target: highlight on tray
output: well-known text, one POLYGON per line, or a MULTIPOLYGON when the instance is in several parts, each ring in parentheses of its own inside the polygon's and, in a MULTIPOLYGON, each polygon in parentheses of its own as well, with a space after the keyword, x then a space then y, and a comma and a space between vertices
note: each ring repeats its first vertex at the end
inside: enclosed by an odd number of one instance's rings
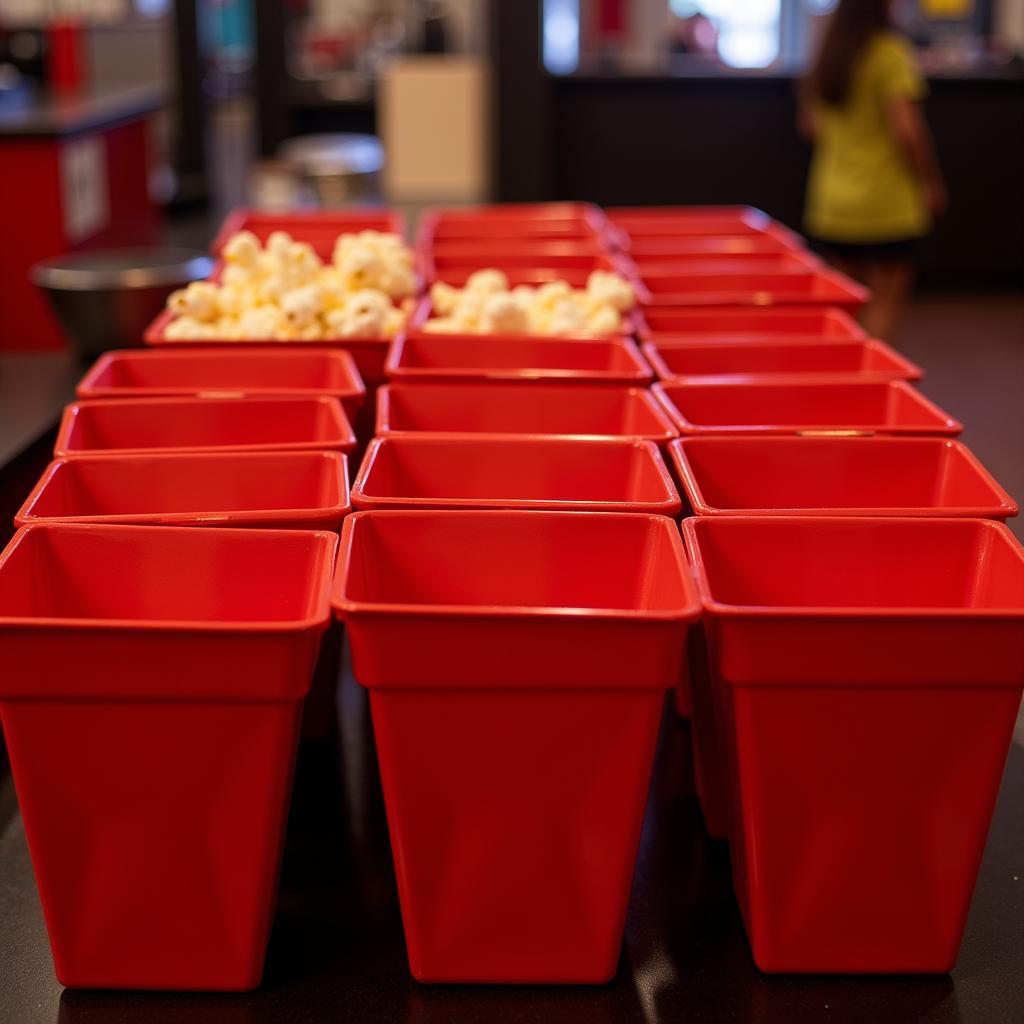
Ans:
POLYGON ((589 274, 584 289, 573 288, 569 282, 559 279, 546 282, 536 287, 525 285, 510 287, 509 277, 497 268, 483 268, 471 274, 461 289, 440 280, 430 288, 431 314, 421 325, 424 331, 440 333, 482 333, 563 335, 581 332, 612 333, 623 330, 623 315, 634 308, 637 299, 632 284, 618 272, 596 269, 589 274))
POLYGON ((286 231, 272 231, 264 246, 253 232, 241 231, 226 239, 221 252, 224 261, 216 280, 195 282, 169 296, 168 308, 174 316, 163 328, 167 340, 273 340, 277 341, 393 337, 404 327, 418 286, 413 253, 396 234, 367 230, 337 237, 330 261, 324 262, 310 243, 296 240, 286 231))
POLYGON ((608 224, 604 211, 592 204, 575 202, 555 203, 505 204, 433 209, 426 211, 420 220, 417 236, 418 246, 425 249, 440 242, 485 239, 496 244, 517 240, 572 241, 586 242, 599 249, 605 249, 608 224))

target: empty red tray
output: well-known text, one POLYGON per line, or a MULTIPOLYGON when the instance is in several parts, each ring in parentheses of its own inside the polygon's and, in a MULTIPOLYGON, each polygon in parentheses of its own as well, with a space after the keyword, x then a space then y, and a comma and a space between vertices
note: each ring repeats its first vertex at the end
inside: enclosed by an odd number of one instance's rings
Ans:
POLYGON ((755 208, 743 206, 655 206, 651 207, 614 207, 606 210, 609 222, 622 239, 626 247, 634 240, 666 237, 681 238, 696 236, 725 236, 770 235, 782 239, 792 248, 802 247, 802 240, 793 232, 755 208))
MULTIPOLYGON (((464 287, 470 276, 483 267, 496 267, 505 273, 510 287, 526 286, 537 287, 552 281, 564 281, 574 289, 585 289, 591 270, 585 267, 557 266, 546 266, 540 263, 530 266, 519 266, 507 264, 499 260, 482 264, 447 266, 432 273, 431 281, 440 281, 457 288, 464 287)), ((601 256, 593 262, 605 262, 603 269, 618 272, 619 268, 601 256)))
POLYGON ((509 265, 541 266, 578 265, 577 261, 604 255, 604 250, 596 241, 588 239, 552 240, 526 237, 517 239, 504 239, 497 243, 487 239, 459 238, 434 241, 427 253, 440 261, 463 266, 470 265, 480 268, 494 266, 496 261, 509 265))
POLYGON ((972 517, 1002 519, 1018 514, 1018 506, 963 443, 943 438, 921 437, 838 438, 738 437, 693 437, 671 443, 670 454, 693 511, 699 515, 792 515, 972 517))
POLYGON ((505 435, 446 437, 423 435, 389 435, 372 441, 354 484, 352 499, 356 508, 513 508, 582 511, 642 512, 674 516, 680 511, 680 499, 658 449, 654 442, 613 438, 568 439, 545 437, 518 438, 505 435))
POLYGON ((865 378, 917 380, 923 375, 921 369, 881 341, 862 339, 840 340, 793 339, 783 340, 769 338, 734 341, 674 341, 645 343, 643 353, 662 382, 716 377, 737 381, 798 375, 820 377, 857 375, 865 378))
POLYGON ((635 260, 671 258, 678 256, 712 256, 716 255, 735 256, 764 253, 805 252, 799 239, 769 234, 747 234, 740 235, 698 236, 699 235, 633 237, 628 247, 628 252, 635 260))
POLYGON ((365 396, 365 388, 351 355, 343 350, 307 349, 288 351, 278 348, 240 347, 236 348, 200 348, 187 350, 118 350, 105 353, 84 376, 77 389, 79 398, 143 397, 216 394, 225 397, 244 395, 331 395, 339 398, 350 416, 355 415, 365 396))
POLYGON ((42 521, 66 521, 107 523, 337 529, 350 508, 346 459, 339 451, 275 452, 120 455, 55 460, 46 470, 17 515, 16 526, 42 521))
POLYGON ((580 382, 624 385, 649 383, 654 376, 633 341, 614 337, 582 339, 542 338, 421 333, 411 333, 395 341, 384 369, 391 380, 410 382, 420 380, 445 381, 467 380, 580 382))
POLYGON ((646 389, 579 385, 552 385, 513 384, 426 384, 386 386, 377 393, 377 433, 414 432, 447 433, 483 433, 574 436, 615 436, 664 442, 678 435, 667 413, 646 389))
POLYGON ((327 261, 331 259, 335 243, 339 235, 367 230, 405 235, 405 224, 403 214, 387 209, 348 209, 336 211, 319 210, 306 212, 271 213, 243 208, 238 208, 231 212, 223 223, 211 245, 211 252, 218 254, 231 236, 243 230, 251 231, 264 243, 273 231, 285 231, 295 239, 312 245, 322 259, 327 261))
POLYGON ((701 518, 685 520, 684 530, 704 603, 710 654, 711 723, 697 716, 701 704, 695 691, 695 735, 714 731, 716 720, 721 731, 734 883, 756 964, 768 972, 945 973, 954 966, 1024 686, 1024 551, 1003 524, 973 519, 701 518))
POLYGON ((681 434, 725 433, 730 434, 763 433, 788 434, 800 433, 959 434, 963 426, 904 381, 866 381, 849 379, 830 382, 813 381, 729 383, 724 382, 657 384, 652 389, 662 401, 681 434))
POLYGON ((672 310, 653 307, 645 311, 639 332, 650 340, 667 340, 675 336, 695 341, 697 337, 716 338, 737 338, 773 336, 784 338, 807 336, 818 338, 864 338, 867 334, 848 313, 836 308, 782 308, 770 309, 672 310))
POLYGON ((355 446, 356 438, 337 398, 321 397, 302 398, 258 398, 236 399, 176 398, 101 400, 74 403, 65 409, 55 446, 54 456, 87 456, 94 452, 143 453, 156 449, 167 451, 208 450, 252 451, 334 449, 349 451, 355 446))
POLYGON ((794 250, 781 252, 757 252, 746 254, 722 253, 696 253, 651 257, 634 257, 635 273, 643 280, 650 276, 657 285, 659 279, 691 274, 722 274, 733 275, 751 273, 799 273, 817 269, 823 266, 822 260, 812 252, 794 250))
POLYGON ((330 613, 328 599, 337 535, 329 532, 60 524, 36 524, 19 530, 0 558, 0 714, 58 978, 66 987, 247 990, 259 984, 274 908, 303 701, 330 613))
POLYGON ((570 240, 602 240, 608 224, 603 212, 595 206, 583 203, 540 203, 428 209, 421 215, 417 237, 419 247, 426 252, 436 242, 452 240, 508 240, 523 239, 570 240))
POLYGON ((615 975, 664 695, 679 672, 688 625, 698 614, 686 561, 672 520, 659 516, 606 513, 478 511, 363 511, 345 520, 333 600, 346 625, 356 679, 368 689, 411 971, 418 980, 438 982, 601 983, 615 975))
POLYGON ((707 306, 831 306, 855 312, 868 300, 870 292, 851 278, 825 268, 813 271, 796 273, 691 274, 685 273, 655 277, 649 273, 644 279, 639 298, 642 306, 668 307, 707 306))

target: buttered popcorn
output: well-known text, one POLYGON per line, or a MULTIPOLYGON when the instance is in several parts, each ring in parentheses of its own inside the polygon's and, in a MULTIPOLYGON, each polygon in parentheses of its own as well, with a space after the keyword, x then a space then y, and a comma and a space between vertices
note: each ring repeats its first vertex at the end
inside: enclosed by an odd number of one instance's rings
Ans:
POLYGON ((394 337, 405 324, 417 286, 413 254, 397 235, 372 231, 338 236, 330 264, 325 264, 309 244, 296 241, 284 231, 271 232, 264 246, 252 232, 242 231, 229 238, 222 250, 225 266, 220 282, 195 282, 169 296, 168 307, 175 315, 163 331, 169 340, 266 340, 291 341, 394 337))
POLYGON ((574 289, 564 280, 555 280, 536 287, 521 285, 510 290, 506 274, 489 267, 472 273, 461 290, 443 282, 434 283, 430 293, 434 316, 423 324, 423 330, 434 333, 495 333, 565 335, 580 332, 613 333, 622 329, 622 314, 634 307, 635 295, 632 286, 626 279, 613 272, 597 270, 590 274, 585 289, 574 289))

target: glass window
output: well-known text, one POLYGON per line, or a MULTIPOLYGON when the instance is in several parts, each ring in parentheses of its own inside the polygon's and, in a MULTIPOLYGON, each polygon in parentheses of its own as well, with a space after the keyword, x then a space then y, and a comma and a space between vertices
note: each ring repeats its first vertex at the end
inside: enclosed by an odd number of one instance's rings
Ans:
POLYGON ((739 68, 762 68, 771 65, 779 57, 781 0, 669 0, 670 11, 679 19, 690 20, 705 19, 713 26, 717 36, 716 47, 718 57, 727 66, 739 68))

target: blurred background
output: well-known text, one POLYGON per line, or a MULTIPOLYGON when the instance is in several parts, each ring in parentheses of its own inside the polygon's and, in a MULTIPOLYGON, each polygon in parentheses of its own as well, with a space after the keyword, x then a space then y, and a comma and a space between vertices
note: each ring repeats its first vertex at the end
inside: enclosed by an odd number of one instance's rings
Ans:
MULTIPOLYGON (((0 0, 0 140, 5 191, 33 185, 33 204, 55 199, 22 163, 21 148, 51 131, 67 145, 61 172, 66 188, 84 190, 85 209, 64 240, 72 246, 149 241, 161 231, 174 240, 201 240, 227 208, 240 202, 274 208, 313 203, 375 200, 401 203, 587 199, 602 203, 749 203, 799 227, 809 150, 796 131, 796 83, 806 67, 835 0, 267 0, 0 0), (338 133, 371 137, 338 140, 338 133)), ((957 284, 1020 284, 1024 276, 1024 0, 897 0, 897 19, 916 44, 931 85, 926 108, 954 200, 924 259, 925 280, 957 284)), ((39 236, 33 259, 54 255, 39 236)), ((17 345, 56 344, 44 335, 17 345)))
MULTIPOLYGON (((68 340, 29 272, 38 261, 107 247, 174 245, 205 249, 228 209, 242 203, 265 209, 388 203, 414 216, 424 204, 580 199, 605 204, 750 204, 800 230, 811 146, 798 132, 798 90, 836 0, 0 0, 0 185, 7 204, 0 258, 0 455, 12 456, 36 436, 69 394, 75 368, 60 359, 68 340)), ((929 393, 971 425, 968 437, 1011 491, 1024 489, 1024 461, 1009 438, 1024 436, 1024 405, 1017 399, 1024 363, 1024 0, 894 0, 894 14, 929 81, 924 107, 950 194, 950 205, 920 255, 920 288, 894 342, 929 370, 929 393)))

